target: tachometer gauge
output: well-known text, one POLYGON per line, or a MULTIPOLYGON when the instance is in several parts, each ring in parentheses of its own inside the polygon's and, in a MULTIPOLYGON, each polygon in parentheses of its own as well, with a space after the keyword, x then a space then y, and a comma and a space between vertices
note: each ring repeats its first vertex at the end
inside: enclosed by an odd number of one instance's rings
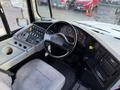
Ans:
POLYGON ((71 42, 75 41, 73 40, 74 36, 74 32, 75 33, 72 29, 71 27, 65 25, 65 27, 64 25, 61 29, 61 33, 62 33, 67 36, 70 42, 71 42))
POLYGON ((67 36, 73 38, 74 32, 71 27, 65 26, 64 25, 61 29, 61 33, 63 33, 67 36))

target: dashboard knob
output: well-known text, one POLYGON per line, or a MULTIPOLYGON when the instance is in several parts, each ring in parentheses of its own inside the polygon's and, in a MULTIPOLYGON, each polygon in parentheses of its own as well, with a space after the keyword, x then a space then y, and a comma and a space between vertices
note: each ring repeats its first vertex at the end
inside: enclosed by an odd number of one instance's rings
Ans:
POLYGON ((25 49, 27 49, 27 47, 25 46, 22 47, 25 49))
POLYGON ((16 40, 14 43, 15 44, 17 44, 16 40))

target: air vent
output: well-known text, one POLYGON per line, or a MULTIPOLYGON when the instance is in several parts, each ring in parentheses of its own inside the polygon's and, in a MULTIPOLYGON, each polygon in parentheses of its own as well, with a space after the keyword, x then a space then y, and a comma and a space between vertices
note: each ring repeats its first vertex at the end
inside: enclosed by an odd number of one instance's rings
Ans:
POLYGON ((119 32, 120 32, 120 30, 118 29, 116 29, 112 28, 112 30, 119 32))
POLYGON ((101 33, 99 31, 92 29, 91 30, 97 33, 101 33))
POLYGON ((101 31, 103 31, 107 33, 111 33, 110 32, 100 28, 92 26, 93 25, 84 24, 86 23, 82 23, 76 22, 79 24, 87 26, 92 28, 97 29, 101 31))
POLYGON ((116 39, 120 40, 120 38, 118 37, 113 37, 116 39))
POLYGON ((102 33, 96 30, 92 29, 91 30, 97 33, 99 33, 104 35, 104 33, 102 33))

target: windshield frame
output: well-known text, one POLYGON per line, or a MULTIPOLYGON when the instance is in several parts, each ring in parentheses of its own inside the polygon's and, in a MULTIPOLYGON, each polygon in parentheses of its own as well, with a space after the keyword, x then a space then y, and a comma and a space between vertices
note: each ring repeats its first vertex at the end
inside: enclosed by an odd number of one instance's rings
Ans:
POLYGON ((42 21, 42 17, 38 11, 38 8, 37 1, 35 0, 35 4, 36 12, 41 19, 42 21))
POLYGON ((8 35, 12 34, 11 33, 9 25, 5 15, 4 10, 2 7, 1 2, 0 5, 0 13, 1 19, 2 21, 7 34, 8 35))

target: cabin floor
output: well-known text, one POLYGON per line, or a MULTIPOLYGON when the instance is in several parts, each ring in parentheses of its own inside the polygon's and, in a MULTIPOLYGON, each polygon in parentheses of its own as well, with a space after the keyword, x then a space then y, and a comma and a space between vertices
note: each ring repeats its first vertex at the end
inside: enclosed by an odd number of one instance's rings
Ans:
POLYGON ((40 52, 36 53, 28 58, 22 62, 18 64, 9 70, 14 73, 14 76, 12 78, 14 83, 15 75, 16 73, 19 68, 20 68, 25 64, 31 60, 37 58, 39 58, 43 60, 47 63, 49 64, 60 72, 65 76, 66 80, 65 84, 62 90, 88 90, 88 88, 83 85, 80 79, 81 78, 81 74, 84 67, 84 63, 83 61, 84 53, 86 52, 82 52, 85 50, 81 50, 85 48, 82 47, 76 47, 74 51, 71 53, 72 54, 64 58, 60 59, 56 59, 49 56, 45 57, 45 50, 43 50, 40 52))

